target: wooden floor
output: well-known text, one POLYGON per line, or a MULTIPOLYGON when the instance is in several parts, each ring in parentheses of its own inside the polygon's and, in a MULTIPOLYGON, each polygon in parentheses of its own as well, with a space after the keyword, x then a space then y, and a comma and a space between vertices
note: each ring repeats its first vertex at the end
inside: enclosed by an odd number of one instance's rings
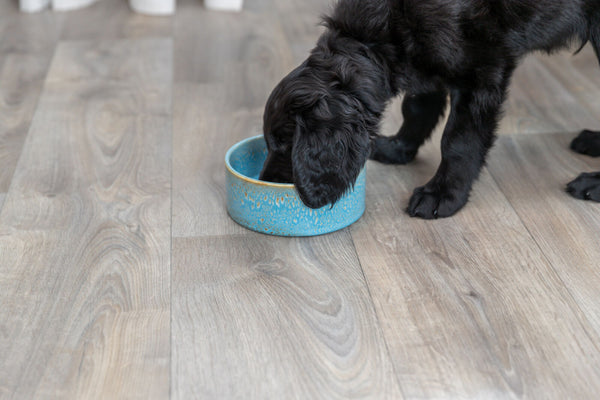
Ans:
MULTIPOLYGON (((15 1, 3 0, 0 11, 0 399, 501 399, 600 399, 600 205, 574 200, 564 193, 564 185, 582 171, 600 170, 600 161, 571 153, 567 144, 581 128, 600 128, 600 69, 590 47, 574 58, 569 54, 529 57, 516 73, 497 144, 467 206, 453 218, 429 222, 410 218, 403 211, 414 187, 428 181, 439 163, 439 133, 409 166, 368 165, 367 210, 362 219, 348 229, 320 237, 301 239, 275 238, 246 231, 228 218, 225 210, 224 153, 237 140, 261 133, 262 109, 272 87, 305 56, 319 34, 318 16, 327 9, 327 0, 247 0, 241 15, 205 11, 198 0, 180 0, 176 17, 146 17, 130 13, 124 0, 102 0, 88 9, 66 13, 19 14, 15 1)), ((394 134, 401 122, 398 102, 392 103, 383 125, 383 134, 394 134)))

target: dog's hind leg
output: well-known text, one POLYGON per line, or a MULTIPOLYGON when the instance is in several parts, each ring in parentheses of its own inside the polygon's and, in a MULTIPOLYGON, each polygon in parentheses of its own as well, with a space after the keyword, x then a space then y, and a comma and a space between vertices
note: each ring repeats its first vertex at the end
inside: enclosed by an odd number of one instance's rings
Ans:
MULTIPOLYGON (((566 190, 570 194, 575 198, 600 202, 600 172, 584 173, 568 184, 566 190)), ((571 149, 579 153, 600 158, 600 131, 593 131, 585 130, 573 140, 571 144, 571 149)), ((591 36, 590 40, 594 48, 600 65, 600 13, 598 13, 599 19, 591 36)))
MULTIPOLYGON (((570 147, 574 151, 578 153, 596 157, 600 156, 600 131, 583 130, 572 142, 570 147)), ((592 29, 589 39, 595 51, 600 67, 600 12, 597 12, 597 18, 598 22, 596 22, 592 29)))
POLYGON ((600 131, 596 131, 584 130, 571 142, 570 148, 574 151, 578 153, 588 155, 594 157, 600 157, 600 131))
POLYGON ((600 170, 599 172, 583 173, 577 178, 568 184, 566 190, 569 194, 578 199, 589 200, 600 202, 600 170))
MULTIPOLYGON (((584 173, 567 185, 567 192, 577 199, 591 200, 600 202, 600 172, 584 173)), ((600 156, 600 132, 586 131, 585 130, 570 144, 572 149, 580 153, 596 157, 600 156)))
POLYGON ((393 164, 405 164, 413 160, 417 153, 419 148, 431 134, 440 119, 444 114, 447 103, 447 93, 443 91, 425 94, 415 95, 406 94, 402 104, 402 111, 404 119, 403 125, 395 136, 389 137, 378 136, 374 139, 370 156, 371 159, 384 163, 393 164))

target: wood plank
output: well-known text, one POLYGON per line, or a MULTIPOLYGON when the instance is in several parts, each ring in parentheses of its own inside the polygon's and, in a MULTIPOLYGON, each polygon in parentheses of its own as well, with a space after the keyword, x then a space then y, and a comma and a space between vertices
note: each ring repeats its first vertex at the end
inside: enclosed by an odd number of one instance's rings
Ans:
POLYGON ((57 43, 61 20, 59 16, 45 14, 29 15, 20 14, 15 4, 5 5, 0 15, 0 194, 7 192, 26 136, 29 129, 43 84, 57 43))
MULTIPOLYGON (((154 38, 172 38, 173 18, 169 16, 150 16, 132 12, 128 1, 114 0, 100 0, 87 7, 65 13, 64 27, 61 33, 61 40, 81 40, 96 41, 100 39, 104 40, 154 38)), ((202 5, 196 4, 197 8, 202 5)))
POLYGON ((317 238, 291 239, 255 234, 197 238, 175 238, 173 242, 172 393, 174 399, 204 398, 209 399, 309 399, 366 398, 397 399, 402 398, 353 246, 349 232, 345 230, 317 238))
POLYGON ((62 17, 60 13, 23 14, 15 10, 6 14, 0 15, 0 83, 10 82, 14 84, 21 83, 40 82, 44 80, 56 46, 62 26, 62 17))
POLYGON ((414 186, 425 183, 436 170, 439 157, 437 145, 425 146, 413 165, 392 167, 373 163, 368 165, 367 211, 364 217, 350 229, 404 395, 408 398, 592 398, 600 389, 600 357, 598 336, 558 276, 487 171, 476 184, 469 203, 461 212, 449 219, 430 221, 409 218, 404 211, 414 186))
POLYGON ((171 75, 156 77, 135 65, 161 61, 160 70, 170 71, 172 41, 155 39, 150 42, 139 41, 91 43, 86 41, 61 43, 45 86, 0 216, 0 327, 3 339, 0 343, 0 388, 8 397, 17 399, 44 398, 165 398, 169 391, 170 225, 171 75), (88 74, 89 59, 94 60, 94 72, 88 74), (72 65, 70 69, 57 68, 62 65, 72 65))
POLYGON ((281 26, 269 15, 203 13, 196 10, 176 16, 184 21, 176 25, 175 79, 173 193, 173 290, 173 397, 178 398, 265 398, 326 398, 345 396, 401 398, 369 300, 364 283, 356 289, 363 295, 347 297, 346 277, 329 277, 324 284, 315 282, 315 277, 334 274, 328 268, 335 255, 342 250, 340 266, 354 271, 353 282, 361 271, 355 257, 348 259, 352 246, 349 236, 338 233, 333 238, 305 240, 275 238, 249 233, 232 222, 226 214, 223 158, 227 149, 240 139, 261 133, 264 103, 273 86, 293 67, 287 43, 281 32, 281 26), (323 313, 338 313, 327 303, 316 307, 314 296, 324 290, 344 300, 341 310, 342 326, 331 326, 323 313), (359 331, 367 343, 340 343, 338 329, 359 331), (198 38, 196 32, 190 29, 192 20, 215 34, 198 38), (293 332, 285 327, 299 325, 293 332), (245 339, 239 341, 241 328, 245 339), (193 338, 204 334, 203 341, 193 338))
POLYGON ((273 24, 269 15, 259 16, 249 13, 238 14, 209 12, 192 8, 189 13, 177 14, 180 21, 176 30, 175 73, 174 119, 173 196, 173 237, 210 236, 243 233, 243 229, 230 220, 226 211, 225 174, 224 158, 228 149, 239 140, 262 133, 262 116, 265 103, 272 89, 291 67, 291 55, 278 22, 273 24), (197 32, 190 28, 201 22, 207 34, 198 43, 197 32), (206 59, 213 60, 207 64, 206 59))
POLYGON ((580 72, 593 82, 596 86, 600 86, 600 61, 596 55, 591 45, 587 44, 582 50, 579 54, 573 57, 571 61, 574 67, 580 72))
POLYGON ((7 1, 3 2, 0 2, 0 12, 4 15, 8 15, 15 14, 19 12, 18 7, 18 3, 14 1, 7 1))
POLYGON ((37 81, 26 83, 11 81, 0 81, 0 167, 0 193, 6 193, 10 184, 19 156, 33 117, 43 83, 42 81, 37 81))
POLYGON ((291 2, 275 2, 278 17, 281 22, 285 36, 290 45, 291 50, 294 57, 294 65, 298 65, 307 58, 311 49, 315 47, 318 38, 325 29, 320 24, 322 20, 321 16, 328 13, 333 8, 333 2, 326 0, 309 0, 311 1, 291 2))
POLYGON ((173 126, 174 131, 173 144, 173 222, 172 233, 173 237, 199 236, 209 236, 244 233, 245 229, 238 225, 229 218, 226 211, 225 172, 224 158, 228 148, 243 138, 261 134, 261 111, 234 111, 223 85, 187 85, 179 84, 175 86, 173 126))
MULTIPOLYGON (((142 85, 148 82, 152 85, 149 89, 155 89, 154 84, 159 83, 163 86, 171 83, 172 75, 172 62, 171 39, 124 39, 120 40, 85 42, 66 42, 70 45, 62 45, 57 48, 55 57, 49 71, 46 81, 52 83, 66 81, 80 82, 94 80, 109 84, 113 82, 125 82, 130 85, 142 85), (85 45, 85 50, 81 47, 85 45), (74 58, 78 62, 73 62, 74 58)), ((161 107, 161 112, 170 111, 170 97, 153 100, 161 107)))
MULTIPOLYGON (((177 13, 174 30, 175 48, 175 82, 213 83, 217 82, 235 84, 232 88, 243 90, 249 85, 259 85, 268 79, 267 91, 260 85, 260 97, 254 107, 263 106, 272 88, 293 66, 288 44, 285 39, 278 18, 273 14, 211 12, 195 7, 186 12, 177 13), (202 26, 201 32, 195 27, 202 26)), ((244 101, 248 96, 236 96, 244 101)))
MULTIPOLYGON (((599 119, 582 105, 572 89, 564 86, 548 69, 542 61, 543 56, 538 55, 528 57, 516 71, 510 89, 510 94, 505 109, 505 115, 500 124, 499 129, 499 134, 532 133, 575 132, 599 125, 599 119)), ((547 63, 552 63, 555 58, 551 58, 547 63)), ((560 59, 561 55, 557 55, 555 59, 560 59)))
POLYGON ((596 330, 600 334, 600 303, 597 289, 600 284, 600 272, 598 268, 600 257, 600 248, 597 241, 600 236, 600 204, 581 201, 573 199, 564 192, 565 185, 582 171, 600 170, 600 160, 574 154, 568 148, 572 135, 537 135, 530 137, 507 137, 500 140, 489 162, 491 172, 515 210, 535 239, 542 251, 596 330))
MULTIPOLYGON (((600 115, 600 67, 591 46, 587 46, 579 55, 574 56, 568 53, 562 53, 552 57, 540 57, 540 61, 571 95, 578 100, 579 105, 587 110, 598 119, 597 115, 600 115)), ((592 126, 586 126, 591 129, 596 128, 600 129, 600 122, 592 126)))

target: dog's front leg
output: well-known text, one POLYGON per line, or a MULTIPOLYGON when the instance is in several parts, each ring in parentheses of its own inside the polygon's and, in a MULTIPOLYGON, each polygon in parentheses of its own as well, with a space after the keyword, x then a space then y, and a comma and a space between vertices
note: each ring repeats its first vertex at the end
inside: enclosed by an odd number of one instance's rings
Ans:
MULTIPOLYGON (((486 155, 493 142, 502 104, 505 98, 511 69, 504 74, 497 84, 486 84, 486 86, 468 90, 462 89, 455 89, 451 91, 451 112, 442 139, 442 160, 438 170, 434 177, 425 185, 416 189, 411 197, 407 211, 411 216, 431 219, 451 216, 463 207, 467 201, 473 182, 477 178, 485 160, 486 155)), ((490 80, 481 79, 480 81, 494 82, 490 80)))
POLYGON ((425 94, 413 95, 407 93, 404 98, 402 105, 403 123, 399 131, 395 136, 387 137, 382 136, 376 137, 372 144, 371 159, 384 163, 391 164, 405 164, 413 160, 417 153, 419 148, 429 137, 443 115, 446 108, 447 100, 447 91, 439 91, 425 94))

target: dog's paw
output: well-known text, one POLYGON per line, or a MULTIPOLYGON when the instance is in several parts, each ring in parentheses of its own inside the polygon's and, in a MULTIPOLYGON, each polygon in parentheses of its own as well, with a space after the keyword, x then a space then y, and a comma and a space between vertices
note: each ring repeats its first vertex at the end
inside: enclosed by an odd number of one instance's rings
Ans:
POLYGON ((376 161, 387 164, 406 164, 414 159, 418 151, 418 147, 412 147, 408 145, 401 140, 390 137, 376 137, 373 141, 371 151, 369 158, 376 161))
POLYGON ((432 219, 443 218, 451 216, 461 209, 466 203, 468 199, 468 193, 462 193, 458 191, 454 191, 443 189, 436 185, 428 184, 424 186, 416 188, 409 202, 407 213, 412 217, 417 217, 425 219, 432 219))
POLYGON ((566 191, 575 198, 600 202, 600 172, 595 172, 591 173, 583 173, 577 178, 567 185, 566 191))
POLYGON ((596 157, 600 156, 600 131, 595 131, 583 130, 571 143, 570 148, 574 151, 578 153, 591 156, 596 157))

